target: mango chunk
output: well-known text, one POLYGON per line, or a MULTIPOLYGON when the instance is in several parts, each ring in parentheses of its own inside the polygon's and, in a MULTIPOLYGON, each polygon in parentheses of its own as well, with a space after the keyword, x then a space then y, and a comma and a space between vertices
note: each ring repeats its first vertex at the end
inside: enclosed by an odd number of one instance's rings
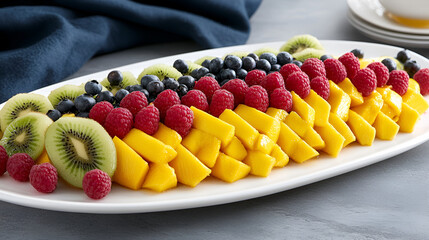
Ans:
POLYGON ((218 118, 230 124, 235 127, 235 135, 243 144, 247 149, 252 149, 254 146, 259 134, 257 130, 253 127, 235 112, 229 109, 226 109, 218 118))
POLYGON ((393 140, 399 130, 399 125, 396 123, 390 118, 382 112, 379 112, 379 113, 373 125, 373 126, 376 130, 376 137, 382 140, 393 140))
POLYGON ((315 116, 314 125, 317 126, 324 126, 328 124, 328 120, 331 107, 327 101, 316 93, 314 90, 310 90, 310 94, 304 99, 314 110, 315 112, 315 116))
POLYGON ((270 154, 271 157, 275 158, 276 162, 275 161, 274 167, 282 167, 286 166, 289 162, 289 156, 283 151, 279 145, 275 144, 271 153, 270 154))
POLYGON ((270 154, 273 148, 276 143, 269 138, 269 137, 264 134, 259 134, 259 136, 255 144, 254 148, 250 149, 251 150, 259 151, 268 154, 270 154))
POLYGON ((377 88, 376 91, 381 94, 381 95, 383 99, 383 105, 381 109, 382 112, 390 118, 395 121, 397 121, 401 112, 402 108, 402 97, 394 91, 390 88, 392 87, 386 86, 388 87, 377 88))
POLYGON ((348 115, 351 103, 351 99, 349 95, 343 91, 340 87, 333 82, 329 80, 330 86, 330 95, 328 99, 328 102, 331 106, 331 111, 339 116, 343 121, 347 121, 348 119, 348 115))
POLYGON ((172 168, 174 168, 177 178, 178 182, 186 185, 191 187, 195 187, 211 173, 211 170, 207 167, 195 156, 188 150, 182 145, 176 147, 177 154, 176 158, 169 163, 172 168))
POLYGON ((335 114, 333 113, 331 113, 329 117, 329 122, 345 139, 345 140, 343 144, 343 148, 349 144, 355 141, 356 139, 355 135, 353 133, 347 124, 340 118, 335 114))
POLYGON ((409 84, 408 89, 411 89, 418 93, 420 93, 420 87, 418 83, 418 82, 411 78, 409 80, 409 84))
POLYGON ((273 108, 274 107, 269 107, 266 112, 266 114, 280 121, 282 123, 288 114, 285 110, 281 109, 273 108))
POLYGON ((158 131, 152 136, 154 137, 162 142, 167 145, 169 145, 174 149, 181 143, 182 139, 182 138, 179 133, 178 133, 172 129, 161 123, 159 123, 159 126, 158 131))
POLYGON ((210 168, 214 166, 215 163, 218 156, 221 144, 221 141, 215 137, 209 134, 194 128, 193 128, 183 140, 182 145, 184 146, 193 154, 203 163, 210 168))
POLYGON ((383 99, 380 93, 376 92, 378 91, 373 91, 369 96, 365 97, 364 98, 364 103, 358 106, 352 107, 351 110, 352 110, 361 116, 371 125, 372 125, 375 120, 383 105, 383 99))
POLYGON ((175 172, 175 170, 166 163, 150 163, 150 165, 148 173, 144 182, 142 186, 142 188, 150 189, 158 192, 162 192, 175 187, 177 186, 177 178, 175 172))
POLYGON ((251 168, 250 173, 253 175, 262 177, 266 177, 270 174, 273 167, 276 162, 276 159, 267 154, 263 153, 259 151, 249 151, 248 154, 244 160, 243 163, 247 164, 251 168))
POLYGON ((420 116, 418 112, 414 108, 410 107, 407 103, 403 102, 402 105, 402 110, 398 120, 397 123, 400 127, 399 131, 409 133, 413 132, 415 125, 417 122, 420 116))
POLYGON ((345 78, 342 82, 338 83, 338 85, 345 93, 349 95, 351 99, 351 103, 350 105, 351 107, 359 105, 363 103, 364 101, 362 95, 353 84, 349 78, 345 78))
POLYGON ((51 162, 47 153, 46 149, 44 149, 40 156, 36 159, 36 164, 48 163, 52 163, 51 162))
POLYGON ((193 127, 200 130, 210 134, 221 140, 222 146, 227 146, 230 142, 234 136, 235 131, 235 127, 199 109, 192 106, 190 109, 192 110, 194 114, 193 127))
POLYGON ((411 89, 408 89, 406 93, 402 96, 403 102, 404 102, 417 111, 420 115, 424 113, 428 109, 429 105, 425 99, 420 93, 421 92, 417 92, 411 89))
POLYGON ((370 64, 375 61, 374 59, 364 58, 363 59, 359 59, 360 65, 360 69, 362 69, 366 67, 370 64))
POLYGON ((374 140, 376 131, 374 127, 373 127, 361 116, 352 110, 350 110, 349 113, 349 118, 347 122, 348 125, 352 131, 360 145, 367 146, 371 146, 374 140))
POLYGON ((289 156, 296 162, 301 163, 302 163, 310 159, 319 155, 319 153, 313 148, 304 141, 299 141, 295 146, 295 150, 292 155, 289 156))
POLYGON ((230 144, 227 146, 221 149, 223 153, 237 160, 241 161, 245 158, 247 154, 247 150, 246 149, 240 140, 236 137, 234 137, 230 144))
POLYGON ((315 110, 305 101, 298 95, 294 92, 293 91, 291 92, 292 96, 292 100, 293 104, 292 107, 292 111, 294 111, 311 127, 313 127, 315 122, 315 110))
POLYGON ((175 150, 170 146, 165 144, 159 140, 135 128, 133 128, 123 139, 124 142, 134 150, 141 156, 146 160, 156 163, 166 163, 171 161, 177 154, 175 150))
POLYGON ((249 166, 238 160, 226 155, 222 153, 220 153, 217 160, 216 159, 216 163, 212 169, 212 175, 217 178, 221 179, 223 181, 230 183, 234 182, 247 176, 249 173, 251 169, 249 166))
POLYGON ((277 142, 279 136, 280 130, 280 121, 254 108, 241 104, 235 109, 236 113, 253 127, 261 133, 266 135, 270 138, 275 142, 277 142))
POLYGON ((317 150, 322 149, 326 146, 323 140, 317 132, 311 127, 295 112, 291 112, 285 119, 285 123, 306 142, 313 148, 317 150))
POLYGON ((345 139, 332 125, 328 123, 329 124, 321 127, 317 126, 315 126, 314 130, 320 135, 325 143, 325 147, 321 149, 321 150, 330 155, 333 157, 337 157, 342 148, 345 141, 345 139))

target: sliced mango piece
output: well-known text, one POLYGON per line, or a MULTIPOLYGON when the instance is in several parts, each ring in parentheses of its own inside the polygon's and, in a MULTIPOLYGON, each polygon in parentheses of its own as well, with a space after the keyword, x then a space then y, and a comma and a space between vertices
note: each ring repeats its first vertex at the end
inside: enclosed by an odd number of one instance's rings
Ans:
POLYGON ((317 132, 311 127, 295 112, 291 112, 285 119, 285 123, 306 142, 313 148, 317 150, 322 149, 326 146, 323 140, 317 132))
POLYGON ((373 126, 376 130, 376 137, 382 140, 393 140, 399 130, 399 125, 396 123, 390 118, 382 112, 379 112, 377 117, 374 122, 373 126))
POLYGON ((269 107, 266 112, 266 114, 280 121, 282 123, 288 114, 285 110, 271 107, 269 107))
POLYGON ((351 103, 351 99, 349 95, 343 91, 340 87, 330 80, 329 82, 330 84, 330 95, 328 99, 328 101, 331 106, 331 111, 339 116, 343 121, 347 121, 348 119, 348 115, 351 103))
POLYGON ((305 98, 304 97, 305 102, 313 108, 315 112, 315 116, 314 125, 317 126, 324 126, 328 124, 328 120, 331 107, 327 101, 316 93, 314 90, 310 90, 310 94, 305 98))
POLYGON ((36 164, 49 163, 53 163, 50 160, 48 155, 46 149, 44 149, 40 156, 37 158, 36 163, 36 164))
POLYGON ((259 151, 268 154, 270 154, 273 148, 276 143, 269 138, 269 137, 264 134, 259 134, 259 136, 257 140, 253 149, 250 150, 252 150, 259 151))
POLYGON ((402 105, 402 110, 398 120, 397 123, 400 127, 399 131, 409 133, 413 132, 415 125, 417 122, 420 116, 418 112, 414 108, 410 107, 407 103, 403 102, 402 105))
POLYGON ((420 87, 418 83, 418 82, 411 78, 409 80, 409 84, 408 89, 411 89, 415 91, 416 92, 420 93, 420 87))
POLYGON ((241 161, 245 158, 247 154, 247 150, 246 149, 240 140, 236 137, 234 137, 230 144, 227 146, 221 149, 223 153, 237 160, 241 161))
POLYGON ((365 97, 364 98, 364 103, 358 106, 352 107, 351 110, 352 110, 363 117, 368 123, 372 125, 381 109, 383 105, 383 99, 380 93, 376 91, 373 91, 369 96, 365 97))
POLYGON ((150 163, 149 171, 148 172, 145 180, 142 186, 142 188, 150 189, 158 192, 162 192, 175 187, 177 186, 177 178, 175 172, 175 170, 166 163, 150 163))
POLYGON ((283 151, 279 145, 275 144, 271 153, 270 154, 271 157, 275 158, 276 162, 275 161, 274 167, 282 167, 286 166, 289 162, 289 156, 283 151))
POLYGON ((243 178, 247 176, 249 173, 251 169, 249 166, 238 160, 226 155, 222 153, 220 153, 217 160, 216 159, 216 163, 212 169, 212 175, 215 177, 227 182, 231 183, 243 178))
POLYGON ((366 67, 370 64, 376 60, 367 58, 365 59, 359 59, 360 65, 360 69, 362 69, 366 67))
POLYGON ((291 92, 292 96, 292 100, 293 104, 292 107, 292 111, 294 111, 311 127, 313 127, 315 122, 315 110, 305 101, 298 95, 294 92, 293 91, 291 92))
POLYGON ((295 150, 292 155, 289 155, 295 162, 302 163, 310 159, 319 155, 319 153, 313 148, 304 141, 299 141, 295 146, 295 150))
POLYGON ((172 129, 161 123, 159 123, 159 127, 157 132, 153 135, 152 136, 161 141, 165 144, 169 145, 174 149, 181 143, 182 139, 182 138, 179 133, 178 133, 172 129))
POLYGON ((202 162, 211 169, 214 165, 218 156, 221 144, 221 141, 214 136, 200 130, 193 128, 183 140, 182 145, 184 146, 202 162))
POLYGON ((345 139, 343 146, 344 147, 353 142, 357 139, 349 127, 346 122, 345 122, 335 114, 333 113, 331 113, 329 117, 329 122, 345 139))
POLYGON ((410 106, 412 108, 416 110, 419 114, 423 114, 428 109, 429 105, 425 99, 420 93, 421 92, 417 92, 411 89, 408 89, 406 93, 402 96, 403 102, 404 102, 410 106))
POLYGON ((349 78, 345 78, 342 82, 338 83, 338 85, 345 93, 349 95, 351 99, 351 103, 350 105, 351 107, 359 105, 363 103, 364 101, 362 95, 353 84, 349 78))
POLYGON ((254 146, 259 134, 257 130, 253 127, 235 112, 229 109, 226 109, 218 118, 230 124, 235 127, 235 135, 244 145, 247 149, 252 149, 254 146))
POLYGON ((322 138, 325 143, 325 147, 321 149, 321 150, 330 155, 333 157, 337 157, 342 148, 345 141, 345 139, 332 125, 328 123, 327 125, 321 127, 317 126, 314 127, 314 129, 322 138))
POLYGON ((401 112, 402 108, 402 97, 394 91, 392 90, 390 86, 386 86, 388 87, 377 88, 376 91, 381 94, 381 95, 383 99, 383 105, 381 109, 382 112, 393 120, 397 121, 401 112))
POLYGON ((352 131, 360 145, 367 146, 371 146, 374 140, 376 131, 374 127, 373 127, 361 116, 352 110, 350 110, 349 113, 349 118, 347 122, 348 125, 352 131))
POLYGON ((263 153, 259 151, 255 151, 251 150, 243 161, 243 163, 247 164, 251 168, 250 173, 253 175, 262 177, 266 177, 270 174, 273 167, 276 162, 276 159, 267 154, 263 153))

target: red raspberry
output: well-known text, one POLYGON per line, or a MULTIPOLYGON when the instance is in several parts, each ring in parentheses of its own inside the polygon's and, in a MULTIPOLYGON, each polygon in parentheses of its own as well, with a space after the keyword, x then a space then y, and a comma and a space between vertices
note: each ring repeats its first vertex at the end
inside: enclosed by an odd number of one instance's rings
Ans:
POLYGON ((367 67, 371 69, 375 72, 377 80, 377 87, 381 87, 385 86, 389 78, 389 70, 385 65, 380 62, 374 62, 370 64, 367 67))
POLYGON ((325 77, 318 76, 320 77, 313 78, 310 82, 311 89, 313 90, 320 96, 326 100, 329 98, 330 93, 330 89, 329 80, 325 77))
POLYGON ((112 185, 111 179, 108 174, 98 169, 94 169, 90 171, 89 171, 85 174, 83 179, 82 181, 82 185, 83 189, 87 196, 93 199, 100 199, 105 197, 111 190, 111 183, 112 185))
POLYGON ((207 76, 199 79, 195 84, 194 89, 201 90, 206 96, 209 103, 210 103, 212 96, 216 90, 220 89, 219 83, 213 78, 211 77, 207 77, 207 76))
POLYGON ((269 105, 269 99, 267 91, 261 86, 259 85, 250 86, 246 93, 244 102, 247 106, 255 108, 263 112, 265 112, 267 109, 269 105))
POLYGON ((135 91, 128 94, 122 99, 120 103, 120 107, 128 109, 133 115, 134 116, 142 109, 148 105, 148 102, 146 97, 144 93, 139 91, 135 91))
POLYGON ((409 76, 407 72, 402 70, 394 70, 390 72, 389 77, 387 84, 392 86, 392 90, 393 90, 397 93, 402 96, 403 95, 407 92, 409 83, 409 76))
POLYGON ((248 73, 245 78, 245 82, 246 82, 248 86, 259 85, 261 85, 260 84, 262 80, 266 75, 266 73, 265 72, 261 70, 256 69, 249 72, 248 73))
POLYGON ((104 125, 104 127, 111 137, 117 136, 118 137, 122 139, 131 129, 133 125, 133 115, 128 109, 120 107, 119 108, 113 109, 107 116, 104 125))
POLYGON ((294 91, 297 94, 302 98, 305 98, 310 92, 310 82, 309 78, 307 74, 303 72, 295 72, 288 77, 286 81, 286 89, 290 91, 294 91))
POLYGON ((164 122, 165 125, 179 133, 182 137, 185 137, 189 132, 192 126, 194 116, 192 110, 188 107, 184 105, 178 104, 173 106, 168 110, 167 111, 166 116, 164 122))
POLYGON ((0 145, 0 176, 1 176, 6 172, 6 168, 7 162, 9 158, 9 157, 4 147, 0 145))
POLYGON ((148 107, 144 108, 140 111, 137 114, 134 119, 134 127, 150 135, 152 135, 157 132, 159 126, 160 118, 160 111, 153 105, 149 105, 148 107))
POLYGON ((58 180, 58 177, 57 170, 52 164, 48 163, 44 163, 39 165, 34 165, 31 169, 29 176, 30 182, 33 187, 38 191, 44 193, 49 193, 53 192, 56 188, 58 180))
POLYGON ((194 90, 196 89, 189 91, 186 95, 181 98, 181 103, 189 107, 193 106, 199 109, 207 112, 209 107, 206 95, 201 91, 199 90, 194 90))
POLYGON ((222 88, 228 91, 234 95, 234 107, 235 107, 244 102, 244 100, 245 92, 246 92, 248 88, 247 84, 243 80, 237 79, 232 79, 223 85, 222 88))
POLYGON ((326 76, 326 72, 324 64, 320 59, 314 58, 310 58, 306 59, 301 67, 301 70, 306 73, 309 77, 311 79, 312 79, 318 76, 326 76))
POLYGON ((429 94, 429 68, 424 68, 422 69, 421 69, 413 76, 414 80, 415 80, 419 83, 420 87, 420 92, 422 95, 426 95, 429 94))
POLYGON ((25 182, 29 180, 29 177, 30 171, 32 167, 35 163, 33 159, 26 153, 17 153, 8 158, 6 169, 10 176, 16 180, 21 182, 25 182))
POLYGON ((114 108, 114 107, 111 103, 106 101, 102 101, 94 105, 91 109, 89 113, 89 118, 90 118, 96 121, 102 125, 104 125, 105 120, 107 116, 114 108))
POLYGON ((364 97, 368 96, 376 89, 377 85, 377 79, 375 74, 374 71, 369 68, 364 68, 360 70, 359 70, 353 79, 351 80, 354 85, 357 89, 362 95, 364 97))
POLYGON ((349 52, 347 53, 346 53, 337 59, 345 66, 347 72, 347 76, 351 81, 360 69, 360 64, 359 60, 353 53, 349 52))
POLYGON ((296 72, 302 72, 302 70, 296 64, 290 63, 282 66, 279 72, 283 77, 285 81, 286 81, 289 76, 290 75, 296 72))
POLYGON ((167 89, 159 93, 157 97, 153 103, 159 110, 160 114, 160 118, 163 119, 165 118, 165 114, 168 109, 172 106, 176 104, 180 104, 180 99, 177 93, 171 89, 167 89))
POLYGON ((274 72, 269 74, 262 80, 261 85, 263 87, 267 90, 268 94, 271 94, 272 91, 277 88, 285 88, 283 76, 278 72, 274 72))
POLYGON ((332 80, 333 82, 338 84, 339 83, 343 81, 347 76, 347 72, 345 67, 339 60, 332 58, 328 59, 327 59, 322 63, 324 63, 326 72, 326 76, 328 80, 332 80))
POLYGON ((210 104, 210 112, 213 116, 217 117, 226 109, 234 109, 234 95, 230 92, 224 89, 221 89, 216 91, 213 95, 212 100, 210 104))
POLYGON ((290 112, 292 108, 292 96, 290 92, 284 88, 275 88, 270 95, 270 106, 275 108, 282 109, 288 112, 290 112))

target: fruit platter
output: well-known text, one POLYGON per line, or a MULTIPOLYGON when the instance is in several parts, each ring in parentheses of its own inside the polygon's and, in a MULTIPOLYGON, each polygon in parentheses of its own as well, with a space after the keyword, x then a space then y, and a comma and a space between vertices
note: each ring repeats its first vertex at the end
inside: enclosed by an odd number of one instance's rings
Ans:
POLYGON ((0 150, 0 200, 25 206, 59 211, 91 213, 133 213, 163 211, 216 205, 254 198, 287 190, 345 173, 389 158, 415 147, 429 139, 428 99, 429 87, 429 62, 426 58, 408 50, 380 44, 342 41, 321 41, 309 35, 299 35, 286 41, 219 48, 171 56, 115 68, 66 81, 31 92, 16 95, 1 105, 0 118, 1 133, 0 150))

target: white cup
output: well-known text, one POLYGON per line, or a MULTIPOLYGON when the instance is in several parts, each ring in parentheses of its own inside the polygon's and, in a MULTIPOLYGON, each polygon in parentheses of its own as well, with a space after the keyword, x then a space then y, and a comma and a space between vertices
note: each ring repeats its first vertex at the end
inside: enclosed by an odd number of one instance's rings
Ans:
POLYGON ((379 0, 383 7, 391 14, 404 18, 420 20, 429 20, 429 0, 379 0))

